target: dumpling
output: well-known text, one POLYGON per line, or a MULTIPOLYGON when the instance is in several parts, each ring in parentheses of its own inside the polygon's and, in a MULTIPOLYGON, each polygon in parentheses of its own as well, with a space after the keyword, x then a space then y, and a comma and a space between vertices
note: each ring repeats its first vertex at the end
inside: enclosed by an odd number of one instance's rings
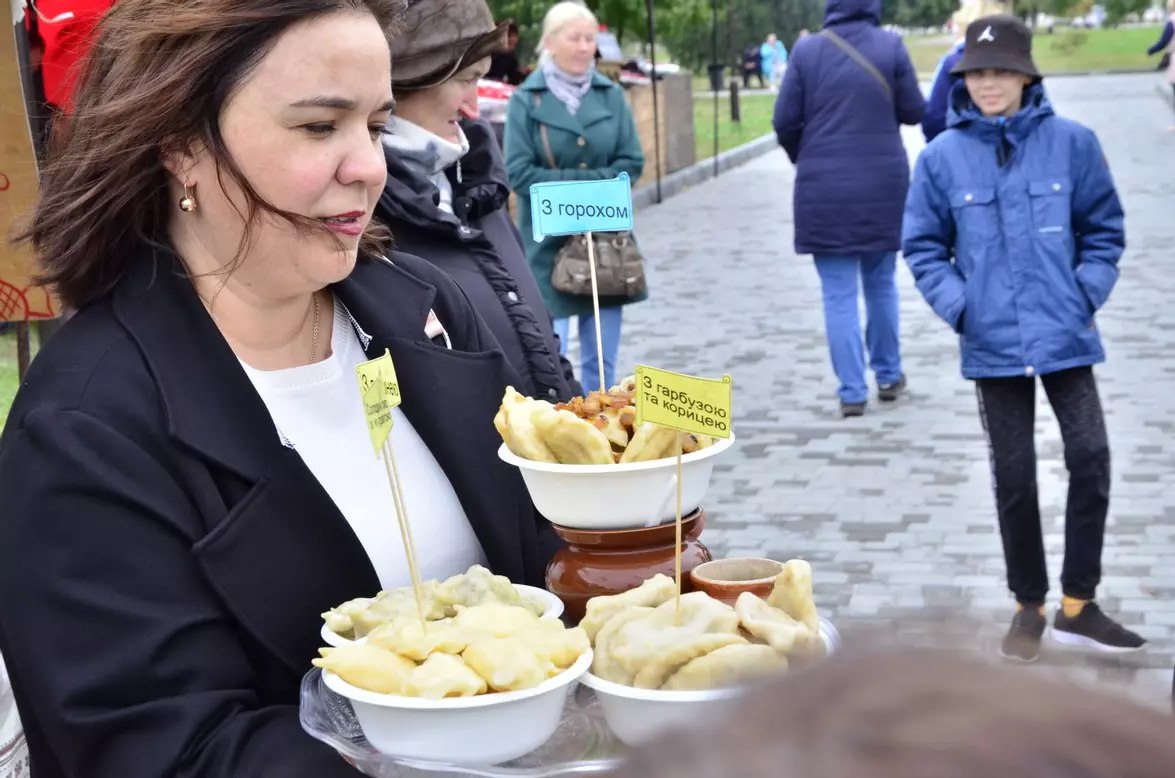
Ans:
POLYGON ((357 598, 343 603, 328 611, 321 614, 327 627, 338 635, 345 637, 352 636, 354 629, 353 616, 360 613, 370 606, 372 598, 357 598))
POLYGON ((547 612, 548 608, 547 602, 531 595, 521 594, 518 605, 526 609, 535 615, 541 617, 547 612))
POLYGON ((379 626, 369 634, 367 642, 419 662, 425 661, 433 653, 461 654, 469 644, 469 635, 448 620, 429 622, 426 629, 418 618, 402 618, 391 623, 379 626))
POLYGON ((570 411, 562 410, 557 411, 551 406, 539 406, 534 408, 531 419, 543 441, 555 455, 560 463, 572 465, 611 465, 615 463, 610 442, 603 433, 590 423, 580 418, 570 411))
POLYGON ((777 652, 786 655, 792 652, 801 636, 809 631, 807 627, 781 610, 773 607, 751 592, 743 592, 737 599, 735 608, 741 624, 746 631, 765 642, 777 652))
MULTIPOLYGON (((351 615, 354 638, 364 637, 377 627, 404 618, 420 619, 415 594, 411 587, 405 587, 379 593, 365 609, 351 615)), ((422 583, 421 598, 426 620, 436 620, 445 617, 445 607, 434 597, 439 582, 430 580, 422 583)))
POLYGON ((744 639, 733 633, 705 633, 681 640, 665 646, 659 651, 648 656, 642 667, 634 676, 633 687, 646 689, 659 689, 673 675, 688 663, 723 647, 737 645, 746 645, 744 639))
POLYGON ((547 666, 537 657, 529 642, 516 637, 498 638, 481 638, 470 644, 463 654, 464 662, 484 680, 492 690, 503 692, 535 688, 548 678, 547 666))
POLYGON ((819 619, 813 596, 812 570, 810 564, 803 560, 794 559, 787 562, 775 581, 773 590, 767 600, 768 604, 783 611, 794 619, 804 624, 814 634, 819 634, 819 619))
POLYGON ((475 565, 465 573, 453 576, 447 579, 436 588, 436 597, 445 607, 448 615, 455 614, 455 606, 473 606, 489 601, 511 604, 521 604, 521 595, 507 577, 495 575, 482 565, 475 565))
POLYGON ((580 625, 585 631, 590 639, 595 640, 599 632, 612 616, 630 607, 656 607, 676 596, 676 582, 671 578, 661 573, 642 583, 639 587, 616 595, 597 596, 589 600, 586 606, 586 614, 580 625))
POLYGON ((652 607, 631 606, 614 613, 595 636, 592 673, 601 679, 630 686, 635 673, 628 672, 615 655, 614 645, 618 640, 623 642, 622 630, 631 623, 643 619, 654 611, 652 607))
POLYGON ((667 690, 705 690, 735 686, 755 676, 785 671, 789 665, 786 659, 769 646, 742 643, 724 646, 688 662, 675 672, 660 688, 667 690))
POLYGON ((611 639, 611 653, 626 675, 634 680, 651 667, 655 667, 657 673, 664 672, 664 666, 684 663, 698 654, 682 656, 680 652, 695 644, 695 638, 707 634, 723 634, 733 639, 726 641, 711 641, 709 650, 733 642, 744 642, 738 634, 739 622, 734 609, 702 592, 693 592, 682 596, 680 621, 675 600, 667 601, 641 618, 626 622, 611 639))
POLYGON ((544 665, 549 675, 554 675, 567 669, 577 661, 580 657, 591 649, 591 643, 585 631, 581 628, 566 629, 558 619, 541 619, 539 628, 522 636, 530 648, 544 665))
POLYGON ((625 463, 656 460, 676 456, 680 442, 679 433, 675 430, 647 422, 638 427, 620 459, 620 463, 625 463))
POLYGON ((466 607, 458 606, 456 615, 453 619, 453 626, 469 635, 483 635, 493 637, 510 637, 535 629, 538 625, 540 619, 524 607, 487 602, 480 605, 466 607))
POLYGON ((368 643, 355 643, 333 648, 320 648, 321 658, 312 659, 312 665, 332 672, 351 685, 374 692, 388 694, 401 694, 406 680, 416 669, 415 663, 388 650, 368 643))
MULTIPOLYGON (((627 623, 612 640, 612 652, 617 661, 632 678, 634 684, 644 671, 654 674, 643 679, 645 684, 653 683, 648 679, 666 672, 665 667, 684 663, 700 654, 688 652, 697 650, 696 645, 710 645, 710 651, 724 645, 744 642, 738 634, 738 615, 731 606, 720 602, 703 592, 695 591, 682 596, 682 616, 678 619, 677 602, 672 600, 662 604, 638 621, 627 623), (732 639, 696 642, 696 638, 702 635, 724 635, 732 639)), ((657 686, 644 685, 644 689, 656 689, 657 686)))
POLYGON ((485 693, 488 687, 484 679, 466 665, 462 659, 448 654, 436 653, 429 657, 425 662, 414 669, 404 681, 402 694, 433 700, 458 697, 470 697, 485 693))
POLYGON ((531 399, 520 394, 512 387, 507 387, 500 409, 494 420, 494 424, 510 451, 520 457, 533 461, 555 463, 559 461, 535 428, 531 418, 535 407, 551 407, 548 403, 531 399))

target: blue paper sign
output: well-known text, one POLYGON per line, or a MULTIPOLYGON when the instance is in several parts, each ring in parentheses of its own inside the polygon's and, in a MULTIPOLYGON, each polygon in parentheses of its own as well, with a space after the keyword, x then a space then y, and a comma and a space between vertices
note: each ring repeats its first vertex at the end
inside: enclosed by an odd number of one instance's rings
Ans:
POLYGON ((548 236, 558 236, 594 232, 614 232, 632 230, 633 214, 631 186, 627 173, 622 172, 617 179, 590 181, 562 181, 538 183, 531 186, 530 191, 533 236, 537 242, 548 236))

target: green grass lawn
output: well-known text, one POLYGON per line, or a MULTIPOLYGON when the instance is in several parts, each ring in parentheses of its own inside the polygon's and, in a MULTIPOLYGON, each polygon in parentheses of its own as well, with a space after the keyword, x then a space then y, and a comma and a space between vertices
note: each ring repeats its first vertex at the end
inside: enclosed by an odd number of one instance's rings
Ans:
MULTIPOLYGON (((1143 69, 1154 67, 1158 60, 1146 57, 1146 49, 1159 38, 1160 27, 1142 27, 1098 30, 1059 29, 1052 35, 1039 31, 1034 41, 1034 57, 1039 68, 1046 74, 1061 74, 1088 71, 1143 69)), ((953 43, 953 38, 942 36, 907 38, 906 43, 918 73, 926 77, 933 73, 940 59, 953 43)))
MULTIPOLYGON (((772 132, 772 117, 775 95, 740 96, 741 123, 731 122, 729 98, 718 100, 718 129, 719 151, 726 151, 772 132)), ((699 161, 713 156, 714 146, 714 103, 712 99, 694 99, 694 120, 696 155, 699 161)))

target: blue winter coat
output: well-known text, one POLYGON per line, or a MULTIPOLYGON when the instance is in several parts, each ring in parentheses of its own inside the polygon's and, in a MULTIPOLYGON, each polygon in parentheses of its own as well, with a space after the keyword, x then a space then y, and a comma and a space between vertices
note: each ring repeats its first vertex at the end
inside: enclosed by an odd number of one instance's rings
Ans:
POLYGON ((964 52, 964 42, 959 42, 941 59, 934 76, 925 114, 921 124, 924 137, 928 143, 947 129, 947 117, 949 109, 949 96, 953 86, 962 78, 950 72, 962 57, 964 52))
POLYGON ((1093 316, 1107 299, 1118 276, 1117 264, 1125 245, 1123 211, 1101 147, 1092 130, 1055 115, 1041 84, 1026 89, 1024 109, 1008 120, 984 118, 970 100, 964 83, 952 90, 951 128, 930 144, 918 160, 905 214, 902 249, 920 291, 936 312, 961 335, 962 371, 966 378, 1008 377, 1049 373, 1104 361, 1104 354, 1093 316))
POLYGON ((909 56, 899 36, 880 29, 881 0, 828 0, 825 26, 850 43, 878 69, 891 88, 892 102, 876 78, 821 34, 806 36, 795 45, 775 108, 774 127, 779 141, 797 167, 794 198, 796 252, 802 254, 850 254, 897 251, 900 241, 902 209, 909 182, 909 167, 898 124, 918 124, 926 107, 909 56))

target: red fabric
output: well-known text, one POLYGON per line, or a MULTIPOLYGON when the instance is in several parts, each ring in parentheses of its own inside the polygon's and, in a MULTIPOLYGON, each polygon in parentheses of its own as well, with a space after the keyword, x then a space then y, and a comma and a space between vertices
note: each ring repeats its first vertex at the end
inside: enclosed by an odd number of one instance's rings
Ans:
POLYGON ((68 112, 72 110, 72 92, 83 63, 93 42, 96 24, 116 0, 36 0, 39 16, 31 8, 27 9, 26 25, 35 29, 44 45, 42 61, 42 78, 47 102, 68 112), (49 21, 62 14, 72 12, 73 18, 61 21, 49 21))

